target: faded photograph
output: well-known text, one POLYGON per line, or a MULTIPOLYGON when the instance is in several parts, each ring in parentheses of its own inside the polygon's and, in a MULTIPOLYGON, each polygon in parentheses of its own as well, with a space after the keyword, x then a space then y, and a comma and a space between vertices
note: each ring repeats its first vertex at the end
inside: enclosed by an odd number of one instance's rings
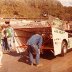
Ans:
POLYGON ((72 0, 0 0, 0 72, 72 72, 72 59, 71 57, 72 53, 72 0))

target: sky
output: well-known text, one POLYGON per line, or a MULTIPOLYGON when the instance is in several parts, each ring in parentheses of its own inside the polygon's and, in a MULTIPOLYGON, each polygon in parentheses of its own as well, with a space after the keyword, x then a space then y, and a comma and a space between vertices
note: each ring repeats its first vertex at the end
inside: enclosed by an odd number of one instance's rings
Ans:
POLYGON ((63 6, 68 6, 66 7, 71 6, 72 6, 72 0, 57 0, 60 1, 63 6))

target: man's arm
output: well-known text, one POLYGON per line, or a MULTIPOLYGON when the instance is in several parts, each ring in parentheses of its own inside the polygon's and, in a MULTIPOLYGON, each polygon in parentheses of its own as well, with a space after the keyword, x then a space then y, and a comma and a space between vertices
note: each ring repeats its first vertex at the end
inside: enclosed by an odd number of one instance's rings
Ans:
POLYGON ((40 49, 43 41, 42 37, 40 37, 38 45, 40 49))

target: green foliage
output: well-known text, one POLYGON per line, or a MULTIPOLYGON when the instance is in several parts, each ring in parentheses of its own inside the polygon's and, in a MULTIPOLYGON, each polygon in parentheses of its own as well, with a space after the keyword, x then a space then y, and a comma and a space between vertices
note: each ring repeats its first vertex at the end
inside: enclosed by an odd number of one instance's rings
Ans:
POLYGON ((61 3, 59 1, 55 0, 3 0, 5 1, 1 0, 0 1, 0 15, 3 17, 13 17, 11 18, 15 17, 19 18, 17 17, 22 18, 44 18, 45 19, 46 18, 47 20, 48 16, 48 15, 52 15, 59 18, 63 20, 68 20, 68 21, 72 20, 72 7, 63 7, 61 3))

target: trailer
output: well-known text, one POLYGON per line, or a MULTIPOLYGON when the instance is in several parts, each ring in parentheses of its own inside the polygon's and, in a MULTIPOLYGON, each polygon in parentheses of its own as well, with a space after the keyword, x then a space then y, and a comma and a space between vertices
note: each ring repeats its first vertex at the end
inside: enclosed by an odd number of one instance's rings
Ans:
POLYGON ((19 45, 17 47, 25 48, 26 50, 27 46, 26 45, 27 41, 33 34, 38 33, 45 34, 45 38, 43 38, 43 43, 41 49, 42 54, 45 50, 50 50, 55 56, 61 54, 63 56, 67 53, 68 49, 71 49, 72 47, 71 42, 72 44, 72 38, 70 37, 69 36, 68 32, 66 31, 64 31, 60 29, 52 27, 39 27, 37 28, 22 28, 14 29, 15 31, 15 38, 17 41, 19 45))

